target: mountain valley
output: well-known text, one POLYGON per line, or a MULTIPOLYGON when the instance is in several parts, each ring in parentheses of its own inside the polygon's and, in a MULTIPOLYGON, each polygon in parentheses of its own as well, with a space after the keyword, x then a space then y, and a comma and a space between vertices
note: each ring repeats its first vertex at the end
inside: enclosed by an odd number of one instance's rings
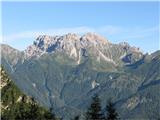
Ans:
POLYGON ((156 119, 160 118, 160 67, 160 50, 157 51, 151 54, 145 54, 138 48, 131 46, 125 42, 117 44, 112 43, 102 36, 95 33, 88 33, 82 36, 72 33, 60 36, 55 36, 41 35, 34 41, 32 45, 28 46, 24 51, 20 51, 5 44, 1 44, 1 64, 9 74, 17 86, 26 94, 33 97, 42 105, 48 108, 53 108, 56 113, 64 118, 64 120, 68 120, 77 115, 83 115, 87 109, 94 94, 98 94, 102 102, 102 108, 105 105, 107 100, 112 99, 122 119, 156 119))

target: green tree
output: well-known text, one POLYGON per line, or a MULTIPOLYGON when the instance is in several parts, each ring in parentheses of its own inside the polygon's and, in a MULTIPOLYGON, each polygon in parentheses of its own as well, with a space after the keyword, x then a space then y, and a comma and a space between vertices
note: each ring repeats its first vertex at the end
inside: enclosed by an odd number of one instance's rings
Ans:
POLYGON ((95 97, 94 95, 92 99, 93 101, 88 109, 87 113, 86 114, 86 120, 104 120, 104 114, 103 116, 100 103, 100 99, 99 99, 98 95, 95 95, 95 97))
POLYGON ((54 115, 53 113, 52 115, 53 111, 50 111, 38 105, 38 104, 34 99, 34 98, 24 95, 18 88, 14 83, 15 82, 11 81, 9 77, 5 71, 4 68, 0 67, 1 75, 1 81, 4 85, 1 89, 1 103, 2 101, 1 108, 1 119, 4 120, 57 120, 54 115), (17 100, 20 98, 21 96, 21 100, 17 100))
POLYGON ((45 119, 48 120, 56 120, 55 114, 53 113, 53 109, 51 107, 48 112, 47 110, 44 114, 45 119))
POLYGON ((106 104, 106 108, 107 114, 105 120, 118 120, 118 114, 115 108, 113 103, 112 103, 110 99, 107 105, 106 104))
POLYGON ((79 115, 78 115, 74 117, 74 120, 79 120, 80 116, 79 118, 79 115))

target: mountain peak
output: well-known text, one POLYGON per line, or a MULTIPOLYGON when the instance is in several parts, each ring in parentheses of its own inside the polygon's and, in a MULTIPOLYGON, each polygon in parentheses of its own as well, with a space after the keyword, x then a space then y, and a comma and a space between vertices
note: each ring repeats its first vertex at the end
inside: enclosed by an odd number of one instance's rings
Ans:
POLYGON ((106 43, 108 42, 104 37, 96 33, 92 33, 91 32, 87 33, 83 36, 82 37, 89 41, 94 41, 105 44, 106 43))
POLYGON ((31 57, 35 56, 36 57, 40 56, 44 54, 50 53, 61 52, 67 55, 69 56, 67 57, 74 59, 79 64, 81 60, 82 60, 84 56, 88 56, 89 54, 92 56, 96 57, 99 62, 102 60, 113 64, 116 65, 115 58, 112 57, 116 56, 116 59, 121 61, 122 60, 118 58, 123 58, 126 54, 130 54, 132 53, 137 55, 135 56, 137 56, 142 53, 139 50, 139 48, 133 47, 132 47, 127 43, 125 42, 115 45, 111 43, 106 39, 102 36, 95 33, 86 33, 86 34, 81 36, 74 33, 70 33, 60 36, 56 36, 42 35, 38 36, 36 40, 34 41, 33 45, 29 46, 25 51, 26 55, 26 57, 31 57))
POLYGON ((46 43, 51 42, 58 39, 57 38, 59 39, 57 40, 64 40, 62 41, 69 40, 67 41, 71 40, 75 41, 73 40, 77 41, 75 40, 80 41, 78 40, 83 39, 87 41, 99 41, 99 43, 102 42, 103 43, 107 43, 107 40, 103 37, 100 35, 96 33, 87 32, 89 33, 87 33, 82 36, 79 35, 74 33, 70 33, 60 36, 55 36, 43 35, 39 35, 36 39, 36 41, 44 41, 46 43))
POLYGON ((119 45, 124 46, 130 46, 128 42, 120 42, 119 45))
POLYGON ((42 35, 38 36, 36 40, 32 43, 34 44, 30 46, 26 49, 27 56, 32 56, 41 55, 43 53, 47 52, 64 51, 68 53, 70 53, 74 48, 74 52, 76 50, 80 50, 81 48, 85 49, 90 46, 91 47, 98 46, 102 46, 103 44, 107 44, 108 42, 105 38, 95 33, 88 33, 82 36, 79 35, 74 33, 70 33, 60 36, 56 36, 42 35))
POLYGON ((63 37, 68 40, 79 40, 80 38, 80 36, 74 33, 69 33, 63 36, 63 37))

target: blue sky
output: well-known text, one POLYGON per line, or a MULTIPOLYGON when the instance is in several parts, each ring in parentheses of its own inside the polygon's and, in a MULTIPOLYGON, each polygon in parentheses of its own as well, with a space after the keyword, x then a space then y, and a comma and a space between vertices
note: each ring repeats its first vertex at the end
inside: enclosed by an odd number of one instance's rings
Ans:
POLYGON ((125 41, 134 46, 140 47, 144 52, 153 52, 159 49, 159 15, 159 3, 157 2, 111 2, 53 2, 46 2, 2 2, 2 29, 3 43, 6 43, 18 49, 23 50, 29 45, 32 44, 33 41, 38 35, 43 34, 53 35, 58 34, 58 35, 65 34, 69 32, 75 32, 73 33, 83 34, 87 32, 95 32, 100 34, 107 38, 110 41, 114 43, 125 41))

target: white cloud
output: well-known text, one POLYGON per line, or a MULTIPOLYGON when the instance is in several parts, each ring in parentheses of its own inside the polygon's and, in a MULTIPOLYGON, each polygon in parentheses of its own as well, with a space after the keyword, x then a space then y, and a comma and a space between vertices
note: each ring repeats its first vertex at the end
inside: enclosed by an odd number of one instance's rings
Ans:
POLYGON ((115 34, 119 32, 120 32, 120 28, 112 26, 106 26, 95 28, 88 27, 84 26, 80 27, 66 28, 51 29, 45 30, 36 30, 26 31, 18 33, 16 33, 8 35, 4 35, 3 38, 3 42, 19 40, 34 38, 38 36, 39 35, 61 35, 69 33, 71 33, 84 34, 88 32, 95 32, 102 33, 106 33, 110 35, 111 34, 115 34))
POLYGON ((62 28, 56 29, 40 30, 36 30, 26 31, 18 33, 16 33, 8 35, 4 35, 3 38, 3 42, 19 40, 34 38, 38 36, 39 35, 46 35, 44 34, 49 35, 61 35, 69 33, 76 33, 80 34, 88 32, 95 32, 94 29, 87 27, 76 27, 74 28, 62 28))
POLYGON ((137 38, 142 38, 148 35, 154 35, 152 34, 156 31, 158 31, 158 27, 145 28, 139 27, 128 28, 117 26, 116 26, 109 25, 105 26, 94 28, 89 27, 85 26, 80 27, 66 28, 58 28, 43 30, 31 30, 18 33, 7 35, 2 36, 4 44, 6 42, 21 40, 28 40, 36 38, 39 35, 61 35, 65 34, 70 33, 84 34, 88 32, 96 32, 100 34, 102 34, 106 36, 112 36, 119 35, 119 38, 121 35, 121 39, 123 37, 124 39, 137 38))
POLYGON ((101 33, 107 33, 109 35, 113 35, 121 33, 123 31, 122 27, 115 26, 107 25, 109 26, 105 26, 97 28, 97 31, 101 33))
POLYGON ((159 27, 158 26, 154 26, 154 27, 145 28, 139 27, 135 27, 131 29, 125 29, 127 30, 123 32, 123 37, 125 37, 127 39, 136 38, 141 39, 139 38, 144 38, 149 36, 153 36, 157 33, 156 32, 158 33, 159 31, 159 27))

